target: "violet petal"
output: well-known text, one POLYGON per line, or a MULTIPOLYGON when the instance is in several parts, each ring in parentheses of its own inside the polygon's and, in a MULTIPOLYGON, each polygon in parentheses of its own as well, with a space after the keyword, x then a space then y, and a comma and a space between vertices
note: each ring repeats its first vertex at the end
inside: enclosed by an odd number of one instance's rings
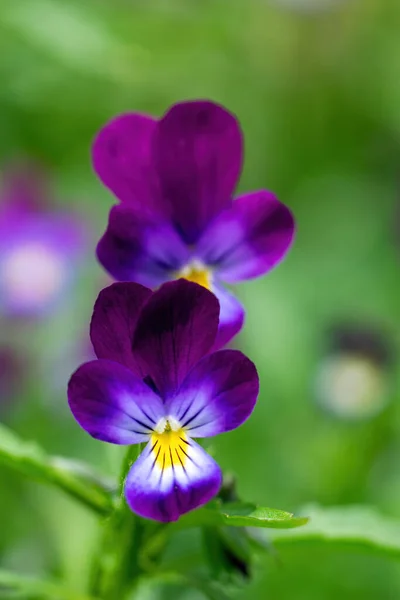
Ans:
POLYGON ((198 245, 197 251, 200 258, 205 262, 218 270, 218 277, 230 284, 253 278, 265 274, 284 258, 292 242, 295 231, 294 219, 289 209, 276 198, 270 191, 260 191, 247 194, 236 199, 230 209, 223 211, 204 233, 198 245))
POLYGON ((125 282, 123 283, 115 283, 101 291, 95 303, 90 328, 90 335, 94 350, 99 359, 109 359, 120 363, 131 369, 139 377, 141 374, 132 351, 133 336, 141 310, 152 294, 151 290, 136 283, 125 282))
POLYGON ((160 199, 158 192, 157 179, 151 160, 151 149, 154 132, 157 125, 157 120, 149 116, 135 113, 127 113, 115 117, 104 126, 97 135, 93 143, 92 154, 93 167, 103 184, 121 201, 134 205, 145 213, 157 212, 161 210, 160 199))
POLYGON ((97 255, 100 262, 107 271, 116 279, 122 281, 134 281, 150 287, 156 287, 173 277, 175 273, 188 261, 189 251, 171 225, 166 220, 153 221, 145 217, 142 212, 127 206, 123 205, 113 207, 110 213, 108 228, 98 244, 97 255))
POLYGON ((212 286, 211 290, 216 296, 220 304, 220 316, 218 332, 213 348, 214 351, 221 349, 233 339, 241 330, 244 324, 245 316, 245 310, 243 306, 233 294, 221 285, 214 283, 212 286))
POLYGON ((142 380, 138 378, 127 368, 115 362, 107 360, 96 360, 84 364, 72 375, 68 387, 68 399, 70 408, 77 422, 94 438, 111 443, 124 445, 139 443, 148 440, 149 435, 158 421, 164 414, 162 400, 142 380))
POLYGON ((133 511, 143 517, 163 522, 175 521, 183 514, 204 504, 213 498, 218 492, 222 482, 221 470, 215 461, 192 439, 185 443, 185 452, 182 463, 176 458, 174 464, 162 469, 162 461, 160 467, 160 455, 157 460, 156 449, 152 449, 154 445, 150 442, 132 467, 127 477, 125 488, 125 494, 128 504, 133 511))
POLYGON ((242 137, 238 122, 234 116, 222 107, 209 101, 191 101, 174 105, 159 122, 154 137, 154 160, 160 183, 161 192, 171 209, 171 218, 188 244, 194 243, 208 224, 224 207, 229 206, 240 173, 242 162, 242 137))
POLYGON ((210 349, 214 343, 218 327, 219 305, 217 298, 205 288, 194 283, 181 279, 163 285, 150 299, 143 308, 134 337, 133 349, 143 371, 152 378, 161 395, 172 394, 179 386, 189 371, 210 349))
POLYGON ((259 380, 255 365, 243 354, 237 350, 221 350, 202 359, 193 369, 183 383, 177 395, 170 399, 166 405, 166 412, 179 422, 182 428, 192 437, 210 437, 237 428, 249 417, 255 406, 259 390, 259 380))

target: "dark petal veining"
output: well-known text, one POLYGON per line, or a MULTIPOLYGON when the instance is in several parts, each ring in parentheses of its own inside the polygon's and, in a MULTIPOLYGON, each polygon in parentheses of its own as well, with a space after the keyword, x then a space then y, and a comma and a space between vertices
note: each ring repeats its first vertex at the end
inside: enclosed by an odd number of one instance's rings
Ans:
POLYGON ((164 413, 162 401, 145 383, 124 366, 109 360, 96 360, 84 364, 72 375, 68 387, 68 399, 70 408, 77 422, 94 438, 111 443, 124 445, 139 443, 148 440, 148 436, 164 413))
POLYGON ((219 304, 217 298, 209 291, 197 284, 180 279, 163 285, 150 299, 143 308, 134 337, 133 349, 143 372, 150 375, 160 393, 166 395, 173 393, 179 386, 189 371, 210 349, 214 343, 218 328, 219 304))
POLYGON ((181 515, 202 505, 212 499, 219 491, 222 481, 222 473, 216 462, 194 441, 190 440, 185 446, 186 462, 183 466, 179 464, 172 468, 161 470, 155 463, 151 442, 146 447, 129 472, 125 486, 125 494, 128 504, 133 511, 143 517, 165 522, 176 521, 181 515))
POLYGON ((222 350, 205 357, 193 368, 183 383, 178 393, 166 403, 166 412, 176 418, 191 437, 210 437, 237 428, 249 417, 255 406, 259 390, 259 381, 256 367, 244 354, 237 350, 222 350))

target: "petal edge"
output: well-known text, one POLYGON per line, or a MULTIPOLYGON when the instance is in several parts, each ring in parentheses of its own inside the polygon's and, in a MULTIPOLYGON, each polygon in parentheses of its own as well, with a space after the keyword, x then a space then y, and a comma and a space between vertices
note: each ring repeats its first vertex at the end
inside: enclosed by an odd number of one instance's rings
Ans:
POLYGON ((222 481, 222 473, 216 462, 193 440, 189 440, 191 444, 186 447, 189 456, 184 466, 170 467, 162 471, 157 465, 153 466, 154 460, 151 443, 148 444, 132 467, 127 477, 125 485, 125 494, 127 502, 132 511, 143 517, 163 522, 175 521, 182 515, 204 504, 213 498, 219 491, 222 481))
POLYGON ((151 290, 137 283, 123 282, 125 283, 115 283, 101 290, 95 303, 90 326, 90 335, 94 350, 99 359, 109 359, 120 363, 130 369, 140 377, 140 372, 132 350, 133 336, 142 308, 152 294, 151 290))

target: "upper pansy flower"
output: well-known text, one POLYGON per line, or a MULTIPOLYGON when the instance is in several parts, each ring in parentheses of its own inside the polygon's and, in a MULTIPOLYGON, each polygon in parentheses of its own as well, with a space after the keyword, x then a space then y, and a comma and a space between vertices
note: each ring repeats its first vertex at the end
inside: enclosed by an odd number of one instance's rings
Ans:
POLYGON ((84 244, 84 230, 81 220, 71 214, 48 208, 49 200, 44 179, 38 170, 24 166, 6 173, 0 198, 0 310, 9 315, 37 315, 51 307, 61 296, 73 274, 73 267, 84 244))
POLYGON ((209 101, 192 101, 173 105, 160 120, 140 114, 130 113, 116 117, 100 131, 93 145, 93 165, 99 177, 122 203, 111 209, 108 227, 98 246, 97 252, 100 262, 116 280, 133 281, 155 288, 165 281, 181 277, 198 283, 213 291, 219 299, 221 307, 220 326, 216 347, 224 346, 241 328, 244 320, 244 308, 220 283, 236 283, 265 274, 277 264, 286 254, 294 235, 294 221, 291 212, 271 192, 264 190, 249 193, 232 200, 242 165, 242 135, 236 118, 222 107, 209 101))
POLYGON ((258 393, 258 376, 254 364, 238 350, 222 350, 209 354, 218 331, 219 304, 215 296, 200 285, 180 279, 163 285, 156 293, 136 283, 115 283, 101 292, 95 305, 91 325, 91 339, 98 359, 84 364, 73 374, 68 387, 69 405, 76 420, 94 438, 111 443, 128 445, 147 442, 146 446, 128 474, 125 485, 125 495, 130 508, 141 516, 161 521, 170 521, 210 500, 219 490, 222 478, 219 466, 193 439, 212 436, 236 428, 248 418, 254 407, 258 393))

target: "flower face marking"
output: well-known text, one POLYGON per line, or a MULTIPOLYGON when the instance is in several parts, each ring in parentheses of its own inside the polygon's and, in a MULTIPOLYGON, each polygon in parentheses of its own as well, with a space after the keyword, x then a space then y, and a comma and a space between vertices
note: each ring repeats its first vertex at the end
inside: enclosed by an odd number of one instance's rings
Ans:
POLYGON ((188 443, 185 431, 178 425, 178 429, 173 429, 170 423, 170 419, 166 419, 164 431, 160 433, 156 430, 151 436, 152 449, 151 450, 153 454, 155 463, 162 471, 170 468, 180 466, 184 469, 188 456, 185 447, 188 443))
POLYGON ((99 178, 114 194, 121 203, 111 209, 108 228, 96 248, 99 261, 114 278, 121 281, 133 281, 154 288, 171 279, 182 277, 200 284, 215 293, 221 305, 219 330, 214 349, 222 347, 240 331, 244 321, 244 309, 238 300, 224 287, 223 283, 234 284, 266 274, 285 257, 294 237, 295 226, 292 214, 269 190, 248 193, 232 200, 241 169, 243 155, 241 130, 236 117, 221 106, 209 101, 191 101, 173 105, 159 120, 132 112, 116 117, 100 131, 93 145, 93 166, 99 178))
POLYGON ((182 268, 176 275, 176 279, 182 278, 195 283, 199 284, 207 289, 211 289, 211 283, 212 279, 210 271, 201 261, 195 260, 190 263, 182 268))
POLYGON ((218 329, 219 304, 215 296, 200 285, 181 279, 163 285, 155 292, 133 283, 116 283, 101 292, 95 305, 91 326, 91 338, 98 360, 84 364, 72 375, 68 388, 69 405, 76 420, 94 438, 114 444, 132 444, 145 442, 146 446, 128 474, 125 486, 126 499, 132 510, 142 516, 161 521, 173 521, 183 514, 209 501, 219 490, 223 478, 219 466, 194 439, 208 437, 236 428, 248 418, 254 408, 258 392, 258 377, 254 364, 238 350, 224 350, 210 354, 218 329))

